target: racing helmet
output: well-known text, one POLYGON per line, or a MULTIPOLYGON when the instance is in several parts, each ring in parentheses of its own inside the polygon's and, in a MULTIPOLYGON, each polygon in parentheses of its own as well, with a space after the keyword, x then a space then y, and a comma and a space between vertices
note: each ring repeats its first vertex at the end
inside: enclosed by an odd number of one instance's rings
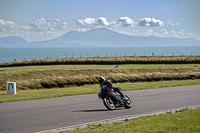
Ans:
POLYGON ((98 78, 98 80, 99 84, 103 84, 105 82, 105 78, 102 76, 98 78))

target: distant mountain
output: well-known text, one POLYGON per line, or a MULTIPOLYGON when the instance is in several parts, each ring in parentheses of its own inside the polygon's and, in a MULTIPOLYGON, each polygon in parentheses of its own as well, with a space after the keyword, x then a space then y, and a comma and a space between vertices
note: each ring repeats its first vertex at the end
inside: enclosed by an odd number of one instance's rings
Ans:
POLYGON ((32 43, 32 46, 53 47, 78 47, 82 46, 86 47, 90 46, 95 47, 114 47, 133 46, 200 46, 200 42, 199 40, 191 39, 184 39, 168 38, 148 37, 129 36, 118 33, 104 28, 99 28, 101 29, 96 29, 83 33, 72 31, 68 33, 67 33, 60 37, 52 40, 39 42, 32 43))
POLYGON ((0 38, 0 49, 2 47, 11 48, 24 47, 28 46, 28 42, 24 39, 20 37, 12 36, 8 36, 10 37, 4 37, 0 38))
MULTIPOLYGON (((168 38, 148 37, 129 36, 118 33, 104 28, 99 28, 101 29, 94 29, 87 32, 82 33, 74 31, 69 32, 60 37, 51 40, 27 43, 25 40, 21 40, 21 46, 19 40, 11 38, 10 39, 11 44, 7 44, 8 47, 13 46, 36 47, 123 47, 132 46, 136 47, 138 46, 142 46, 146 47, 147 46, 200 46, 200 40, 190 39, 186 39, 168 38)), ((1 43, 2 38, 0 38, 0 47, 5 47, 6 45, 1 43)))

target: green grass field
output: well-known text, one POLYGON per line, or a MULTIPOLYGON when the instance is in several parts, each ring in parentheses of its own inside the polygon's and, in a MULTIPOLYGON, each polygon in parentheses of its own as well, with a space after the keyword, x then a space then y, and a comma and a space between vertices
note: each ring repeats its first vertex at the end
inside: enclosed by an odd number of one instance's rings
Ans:
POLYGON ((200 106, 199 108, 193 109, 183 109, 179 110, 174 113, 169 112, 157 115, 147 116, 137 118, 133 119, 126 119, 122 121, 118 121, 104 124, 90 125, 89 125, 85 128, 77 128, 74 130, 64 131, 59 133, 103 133, 101 132, 110 133, 160 133, 199 133, 200 131, 200 106))
POLYGON ((184 78, 200 77, 200 69, 199 64, 141 64, 143 65, 135 64, 128 64, 124 65, 120 65, 119 68, 114 68, 114 65, 56 65, 36 66, 32 66, 10 67, 0 67, 0 90, 6 90, 6 82, 17 82, 17 90, 39 89, 43 89, 48 88, 55 87, 55 83, 59 87, 67 86, 72 85, 76 85, 76 83, 80 83, 84 84, 90 82, 97 83, 97 79, 99 76, 103 76, 113 81, 131 80, 138 81, 143 80, 150 81, 163 78, 163 79, 184 78))

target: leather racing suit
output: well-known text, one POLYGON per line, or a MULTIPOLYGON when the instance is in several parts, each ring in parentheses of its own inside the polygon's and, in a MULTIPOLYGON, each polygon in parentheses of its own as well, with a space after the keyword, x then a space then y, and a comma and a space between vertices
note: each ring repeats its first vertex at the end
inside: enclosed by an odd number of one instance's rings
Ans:
POLYGON ((114 86, 114 84, 109 80, 104 80, 106 81, 102 84, 100 84, 100 93, 99 91, 98 95, 101 99, 103 94, 104 89, 112 89, 117 92, 119 93, 122 98, 125 97, 121 91, 120 91, 118 87, 114 86))

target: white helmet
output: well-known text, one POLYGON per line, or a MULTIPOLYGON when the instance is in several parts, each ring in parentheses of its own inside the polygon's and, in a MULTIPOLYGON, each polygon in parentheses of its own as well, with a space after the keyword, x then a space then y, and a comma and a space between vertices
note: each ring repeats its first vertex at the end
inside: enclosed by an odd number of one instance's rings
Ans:
POLYGON ((99 84, 103 84, 105 82, 105 78, 102 76, 98 78, 98 80, 99 84))

